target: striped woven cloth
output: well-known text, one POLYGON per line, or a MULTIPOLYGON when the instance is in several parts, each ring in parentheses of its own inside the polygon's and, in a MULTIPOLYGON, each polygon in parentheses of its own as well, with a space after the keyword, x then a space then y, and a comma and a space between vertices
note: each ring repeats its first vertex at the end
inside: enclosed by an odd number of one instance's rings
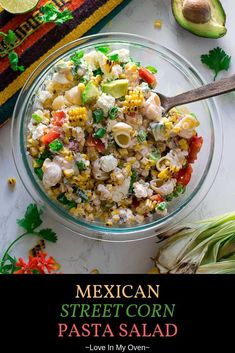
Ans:
POLYGON ((19 91, 30 74, 47 56, 63 45, 80 37, 86 34, 93 34, 97 32, 131 0, 41 0, 38 5, 33 11, 23 15, 13 15, 6 12, 0 6, 0 31, 6 33, 10 29, 15 31, 17 38, 15 50, 19 56, 21 65, 25 66, 25 71, 21 73, 13 71, 10 67, 8 58, 5 52, 4 44, 0 36, 0 127, 12 114, 13 110, 19 91), (59 26, 52 23, 42 24, 40 17, 40 8, 47 3, 52 3, 58 8, 62 10, 67 8, 73 12, 73 19, 59 26))

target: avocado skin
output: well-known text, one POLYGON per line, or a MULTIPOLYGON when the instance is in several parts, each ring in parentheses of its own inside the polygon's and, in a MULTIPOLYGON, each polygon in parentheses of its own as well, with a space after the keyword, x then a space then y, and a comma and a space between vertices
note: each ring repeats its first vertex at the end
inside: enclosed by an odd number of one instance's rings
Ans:
MULTIPOLYGON (((200 37, 215 39, 222 37, 227 33, 227 30, 225 26, 226 20, 226 15, 223 7, 220 1, 218 0, 212 0, 215 5, 216 5, 217 9, 218 13, 219 12, 222 19, 221 23, 219 23, 218 27, 212 26, 210 28, 210 22, 207 23, 203 25, 194 23, 189 21, 185 18, 183 16, 181 9, 178 8, 178 4, 179 0, 171 0, 172 11, 175 19, 178 24, 186 30, 200 37), (182 15, 182 20, 180 15, 179 17, 179 11, 182 15)), ((211 2, 211 0, 208 1, 211 2)))

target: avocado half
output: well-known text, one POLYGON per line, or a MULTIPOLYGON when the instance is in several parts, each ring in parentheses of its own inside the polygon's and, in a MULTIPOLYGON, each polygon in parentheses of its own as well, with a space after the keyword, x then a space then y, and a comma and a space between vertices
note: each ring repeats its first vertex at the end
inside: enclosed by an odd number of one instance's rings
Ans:
POLYGON ((219 38, 225 35, 227 31, 225 25, 226 19, 226 15, 222 5, 219 0, 172 0, 172 8, 173 14, 178 24, 187 30, 198 36, 210 38, 219 38))

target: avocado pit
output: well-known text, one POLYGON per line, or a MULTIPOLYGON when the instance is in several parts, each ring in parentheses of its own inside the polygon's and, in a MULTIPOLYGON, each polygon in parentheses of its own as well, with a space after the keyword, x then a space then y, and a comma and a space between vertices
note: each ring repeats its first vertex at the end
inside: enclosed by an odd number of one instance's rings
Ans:
POLYGON ((209 21, 211 17, 211 7, 208 1, 206 0, 185 0, 183 4, 182 13, 183 11, 183 16, 189 21, 198 24, 203 24, 209 22, 209 21))

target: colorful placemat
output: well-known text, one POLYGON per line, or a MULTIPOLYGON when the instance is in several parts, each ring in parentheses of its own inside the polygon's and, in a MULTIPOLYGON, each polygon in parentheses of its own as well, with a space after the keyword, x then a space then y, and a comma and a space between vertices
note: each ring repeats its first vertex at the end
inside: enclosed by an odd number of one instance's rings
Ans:
POLYGON ((0 31, 6 33, 10 29, 16 33, 18 46, 14 49, 19 56, 21 65, 25 66, 25 71, 21 73, 13 71, 10 67, 7 55, 4 55, 4 44, 0 36, 0 126, 6 122, 12 115, 15 103, 19 92, 24 83, 34 69, 50 54, 63 45, 82 36, 96 33, 124 7, 132 0, 41 0, 36 9, 23 15, 13 15, 4 11, 0 6, 0 31), (61 10, 67 8, 74 14, 72 19, 60 26, 50 23, 43 24, 39 17, 40 15, 40 8, 47 3, 52 3, 61 10))

